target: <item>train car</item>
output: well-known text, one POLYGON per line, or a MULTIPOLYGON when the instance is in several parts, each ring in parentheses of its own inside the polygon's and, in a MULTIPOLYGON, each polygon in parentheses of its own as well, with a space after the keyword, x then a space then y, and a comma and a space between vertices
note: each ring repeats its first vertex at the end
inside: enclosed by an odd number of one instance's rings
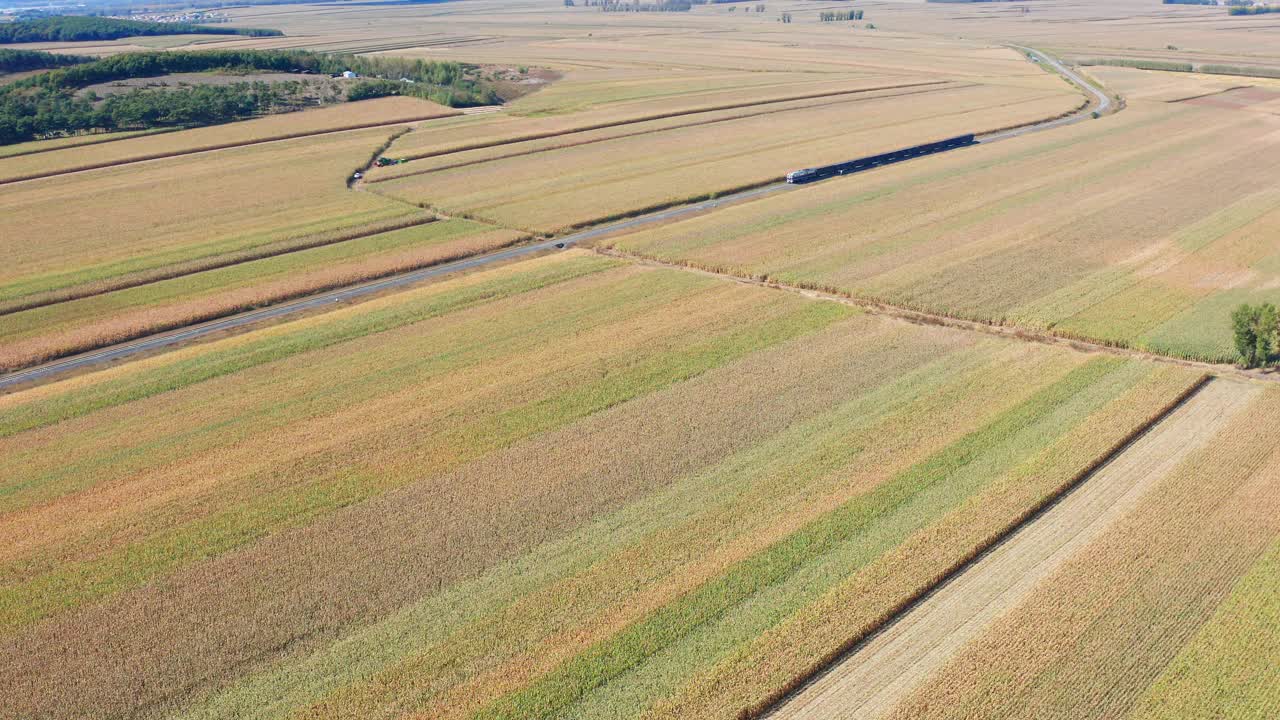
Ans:
POLYGON ((973 133, 931 143, 924 144, 891 152, 850 161, 814 168, 807 168, 791 172, 786 175, 786 183, 802 184, 840 175, 848 174, 913 158, 976 144, 976 140, 973 133))

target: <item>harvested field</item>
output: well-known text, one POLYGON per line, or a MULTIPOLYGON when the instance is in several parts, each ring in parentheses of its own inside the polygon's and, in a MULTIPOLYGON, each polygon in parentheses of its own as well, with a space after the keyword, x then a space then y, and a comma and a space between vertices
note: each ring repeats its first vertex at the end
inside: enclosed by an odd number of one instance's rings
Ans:
MULTIPOLYGON (((8 186, 0 196, 0 249, 9 261, 0 270, 0 300, 7 305, 89 287, 156 273, 163 275, 167 269, 217 261, 219 257, 292 242, 305 247, 317 239, 421 214, 418 209, 347 189, 345 179, 396 131, 390 127, 305 138, 60 176, 8 186), (58 218, 40 227, 40 242, 32 243, 30 218, 58 218)), ((169 142, 186 133, 169 133, 143 142, 169 142)), ((125 140, 83 149, 88 152, 136 142, 125 140)))
POLYGON ((91 145, 164 132, 164 130, 144 130, 140 131, 126 131, 107 133, 98 133, 78 135, 0 146, 0 158, 5 158, 87 145, 91 145))
POLYGON ((1280 197, 1268 181, 1280 158, 1277 118, 1252 111, 1135 101, 1122 113, 1109 119, 927 158, 798 190, 607 241, 608 245, 631 253, 742 275, 819 288, 933 313, 1020 326, 1195 359, 1234 361, 1227 313, 1239 302, 1273 301, 1280 250, 1270 240, 1280 222, 1280 197))
POLYGON ((874 718, 885 714, 1007 611, 1027 598, 1038 583, 1135 509, 1145 495, 1193 453, 1203 448, 1249 405, 1261 388, 1219 380, 1210 384, 1033 523, 1020 530, 888 628, 858 648, 768 715, 773 718, 874 718))
POLYGON ((90 169, 110 167, 145 160, 325 133, 457 115, 457 110, 416 98, 388 97, 293 113, 286 113, 232 123, 163 134, 159 137, 138 138, 128 142, 115 142, 92 147, 0 159, 0 183, 90 169))
MULTIPOLYGON (((782 109, 820 105, 824 103, 887 94, 909 89, 938 88, 949 81, 925 79, 912 81, 896 79, 879 81, 862 79, 853 82, 809 81, 808 85, 792 83, 775 92, 776 97, 757 93, 707 96, 700 93, 691 101, 616 106, 564 116, 522 117, 509 113, 439 122, 398 138, 388 152, 392 156, 406 158, 445 158, 479 148, 492 148, 491 153, 520 152, 533 142, 542 147, 557 143, 567 145, 589 138, 604 138, 697 124, 707 121, 769 113, 782 109)), ((374 173, 372 177, 394 177, 398 169, 411 170, 406 167, 392 167, 374 173)), ((412 170, 419 170, 422 164, 415 163, 412 170)))
POLYGON ((549 232, 782 178, 789 170, 867 155, 964 133, 1008 126, 1065 113, 1081 104, 1080 98, 1067 90, 1029 90, 1005 87, 964 85, 909 89, 872 99, 671 129, 495 160, 380 182, 370 187, 377 193, 516 228, 549 232))
MULTIPOLYGON (((815 605, 832 591, 876 590, 836 625, 878 615, 1144 421, 1197 379, 1188 371, 874 318, 843 306, 683 272, 633 265, 576 251, 473 274, 313 317, 0 398, 0 449, 7 466, 0 502, 0 661, 13 672, 6 716, 72 717, 89 713, 217 717, 352 716, 421 714, 434 717, 594 717, 706 707, 723 717, 755 696, 712 681, 761 642, 831 640, 831 627, 811 627, 815 605)), ((787 667, 771 662, 771 683, 787 681, 787 667)))
POLYGON ((460 220, 449 220, 386 232, 194 273, 0 316, 0 369, 11 369, 157 332, 320 291, 498 249, 522 240, 523 234, 460 220))
MULTIPOLYGON (((1266 100, 1269 93, 1280 92, 1280 80, 1253 78, 1245 78, 1193 73, 1152 71, 1121 67, 1093 66, 1084 69, 1088 75, 1099 81, 1109 90, 1131 100, 1149 100, 1163 102, 1191 102, 1195 104, 1204 104, 1200 100, 1210 101, 1219 95, 1240 92, 1246 95, 1261 94, 1266 100)), ((1241 107, 1249 105, 1242 102, 1235 107, 1241 107)), ((1268 108, 1254 107, 1261 110, 1268 108)))
POLYGON ((1280 532, 1280 463, 1273 422, 1280 414, 1280 393, 1256 392, 1250 404, 1222 427, 1208 430, 1193 453, 1155 481, 1110 529, 1080 547, 1061 566, 933 676, 887 718, 1033 717, 1110 718, 1146 717, 1271 717, 1280 706, 1276 688, 1277 629, 1264 623, 1277 613, 1275 548, 1280 532), (1243 644, 1228 645, 1232 636, 1243 644))

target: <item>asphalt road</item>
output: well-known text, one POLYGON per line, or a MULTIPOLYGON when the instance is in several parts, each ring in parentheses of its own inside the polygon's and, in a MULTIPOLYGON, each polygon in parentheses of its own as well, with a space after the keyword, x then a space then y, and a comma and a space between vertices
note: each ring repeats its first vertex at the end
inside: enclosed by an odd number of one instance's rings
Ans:
MULTIPOLYGON (((0 376, 0 392, 47 380, 63 374, 124 360, 140 354, 152 352, 216 333, 228 331, 405 286, 454 273, 561 249, 604 235, 707 211, 723 205, 739 202, 798 187, 780 182, 693 204, 671 208, 552 239, 505 249, 488 254, 408 272, 210 321, 80 354, 0 376)), ((1093 111, 1104 112, 1111 108, 1111 100, 1058 61, 1030 48, 1010 46, 1020 51, 1036 56, 1090 94, 1098 102, 1070 116, 980 137, 979 142, 984 144, 1054 128, 1088 118, 1093 111)))

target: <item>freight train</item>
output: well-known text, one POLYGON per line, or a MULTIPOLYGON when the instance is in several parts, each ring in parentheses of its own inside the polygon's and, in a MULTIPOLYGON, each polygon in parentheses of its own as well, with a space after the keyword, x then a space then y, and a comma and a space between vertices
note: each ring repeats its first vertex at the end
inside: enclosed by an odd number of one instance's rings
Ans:
POLYGON ((972 133, 936 142, 930 143, 882 154, 816 168, 808 168, 791 172, 786 175, 786 183, 802 184, 840 175, 848 174, 913 158, 976 144, 976 139, 972 133))

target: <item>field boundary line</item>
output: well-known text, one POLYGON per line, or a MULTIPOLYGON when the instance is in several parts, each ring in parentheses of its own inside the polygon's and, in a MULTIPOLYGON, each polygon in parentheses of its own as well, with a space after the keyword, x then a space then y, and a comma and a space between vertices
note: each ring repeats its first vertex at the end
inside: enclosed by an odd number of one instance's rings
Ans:
POLYGON ((953 564, 864 628, 833 651, 816 661, 811 668, 762 701, 737 713, 740 720, 755 720, 763 717, 823 674, 834 665, 933 595, 1024 528, 1034 523, 1102 469, 1114 461, 1213 381, 1213 376, 1203 374, 1146 420, 1129 431, 1118 441, 1065 482, 1053 489, 1003 527, 982 540, 962 559, 953 564))
POLYGON ((317 238, 318 233, 301 236, 299 244, 291 244, 287 239, 251 250, 173 265, 118 278, 98 284, 86 284, 29 296, 27 300, 18 299, 8 303, 0 302, 0 316, 7 315, 133 288, 246 263, 370 237, 374 235, 416 227, 439 221, 439 217, 429 214, 385 223, 360 226, 327 238, 317 238))
POLYGON ((1168 104, 1175 104, 1223 94, 1237 90, 1246 89, 1256 87, 1251 85, 1241 85, 1239 86, 1233 86, 1219 90, 1165 101, 1168 104))
MULTIPOLYGON (((343 301, 346 293, 358 298, 367 286, 391 282, 419 273, 517 249, 528 244, 532 236, 521 234, 508 242, 494 246, 484 255, 463 251, 435 258, 422 264, 413 264, 374 272, 354 282, 344 279, 294 292, 287 292, 268 300, 247 300, 230 307, 217 308, 182 318, 158 322, 148 327, 141 327, 107 343, 85 342, 11 368, 4 372, 19 375, 68 362, 85 364, 96 356, 110 355, 118 349, 127 349, 134 343, 164 347, 172 343, 170 334, 193 338, 211 331, 207 326, 218 323, 230 323, 227 327, 239 327, 255 321, 287 316, 293 312, 343 301)), ((0 391, 8 384, 15 384, 8 375, 0 375, 0 391)))
MULTIPOLYGON (((488 158, 469 160, 387 177, 368 178, 365 184, 374 184, 508 159, 622 139, 675 131, 786 112, 796 112, 843 103, 867 102, 879 99, 897 98, 946 90, 980 86, 980 83, 956 83, 937 87, 928 87, 895 94, 832 100, 828 103, 811 105, 800 108, 770 108, 755 112, 730 117, 696 121, 666 128, 658 128, 587 140, 572 141, 550 147, 524 150, 488 158)), ((441 154, 434 157, 460 153, 468 150, 460 150, 441 154)), ((773 102, 746 107, 766 107, 773 102)), ((583 131, 574 130, 563 135, 576 134, 583 131)), ((427 159, 432 156, 414 158, 410 159, 427 159)), ((561 136, 552 134, 551 138, 561 136)), ((801 98, 806 99, 824 99, 820 98, 801 98)))
POLYGON ((906 89, 936 85, 948 85, 958 82, 953 80, 934 80, 924 82, 804 94, 768 100, 743 102, 661 113, 623 120, 609 121, 561 131, 550 131, 497 140, 461 145, 447 149, 401 156, 409 161, 504 145, 562 136, 591 131, 683 116, 810 99, 816 99, 889 90, 906 89))
MULTIPOLYGON (((215 144, 182 150, 164 152, 107 162, 94 163, 51 171, 4 178, 0 178, 0 185, 6 185, 139 163, 264 144, 361 130, 395 126, 460 116, 460 112, 446 115, 436 115, 401 119, 396 121, 363 123, 317 131, 306 131, 250 140, 215 144)), ((120 141, 135 138, 124 138, 120 141)))
POLYGON ((969 319, 914 309, 821 286, 783 283, 771 279, 766 275, 745 275, 712 268, 691 262, 677 262, 611 247, 596 247, 591 249, 603 255, 645 264, 707 275, 745 284, 797 294, 807 297, 858 307, 872 314, 889 317, 919 325, 939 326, 1028 342, 1069 348, 1078 352, 1122 356, 1199 370, 1213 376, 1259 381, 1280 382, 1280 375, 1259 370, 1244 370, 1231 364, 1205 362, 1094 341, 1052 331, 1033 330, 1022 326, 969 319))
MULTIPOLYGON (((124 137, 105 137, 71 145, 30 150, 0 157, 0 160, 5 160, 76 148, 81 148, 143 137, 158 135, 179 131, 183 129, 179 127, 163 128, 150 132, 144 131, 124 137)), ((64 138, 79 137, 76 135, 62 136, 64 138)), ((94 133, 88 133, 82 137, 91 137, 94 133)), ((48 138, 48 140, 61 139, 63 138, 48 138)), ((101 133, 105 135, 114 133, 101 133)))

